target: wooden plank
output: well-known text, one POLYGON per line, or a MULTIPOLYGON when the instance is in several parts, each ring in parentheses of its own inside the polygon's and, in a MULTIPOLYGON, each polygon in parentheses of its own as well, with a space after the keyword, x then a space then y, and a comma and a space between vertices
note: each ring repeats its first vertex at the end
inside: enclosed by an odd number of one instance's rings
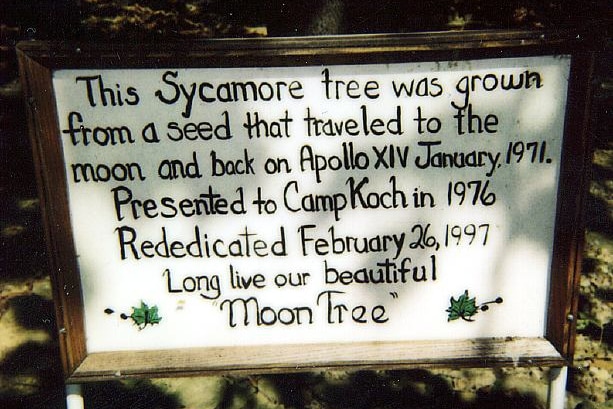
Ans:
POLYGON ((173 376, 292 372, 328 369, 332 370, 371 369, 400 369, 432 367, 484 367, 507 366, 560 366, 565 364, 565 360, 547 340, 538 338, 515 338, 511 339, 486 339, 451 341, 436 341, 336 344, 269 346, 222 348, 197 348, 176 350, 91 353, 70 378, 69 382, 93 381, 145 376, 173 376))
POLYGON ((589 113, 590 87, 595 57, 593 53, 585 52, 575 58, 571 70, 571 82, 573 86, 569 91, 565 137, 560 175, 560 187, 554 247, 547 328, 546 336, 563 355, 571 359, 574 353, 575 330, 578 300, 578 289, 583 251, 584 235, 584 204, 587 196, 592 149, 589 136, 589 113))
POLYGON ((74 68, 83 67, 114 68, 166 66, 170 63, 175 66, 188 65, 223 67, 269 65, 272 57, 277 65, 333 64, 339 61, 357 64, 370 61, 381 63, 397 59, 399 54, 409 55, 414 60, 457 58, 476 58, 503 57, 506 53, 521 50, 524 55, 530 52, 538 53, 544 46, 558 53, 568 52, 576 48, 576 44, 583 42, 584 36, 574 31, 545 31, 509 30, 505 31, 482 31, 365 35, 298 38, 269 38, 231 39, 177 42, 170 44, 139 44, 137 48, 130 44, 73 42, 47 42, 33 41, 20 43, 18 47, 32 58, 50 68, 74 68))
POLYGON ((83 306, 79 273, 76 263, 76 257, 72 237, 64 170, 57 120, 55 113, 55 103, 51 81, 51 71, 28 57, 18 49, 18 56, 20 64, 20 74, 24 88, 23 92, 27 103, 30 136, 38 185, 42 216, 44 222, 47 246, 51 271, 50 272, 56 306, 56 319, 59 332, 62 361, 66 373, 71 373, 86 356, 85 340, 83 326, 83 306))

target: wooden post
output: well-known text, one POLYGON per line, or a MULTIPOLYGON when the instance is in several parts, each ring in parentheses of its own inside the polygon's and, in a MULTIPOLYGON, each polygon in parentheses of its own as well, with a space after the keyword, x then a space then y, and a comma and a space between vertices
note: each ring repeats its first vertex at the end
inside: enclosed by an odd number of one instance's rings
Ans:
POLYGON ((550 368, 549 377, 548 403, 547 407, 550 409, 565 409, 566 399, 566 387, 568 371, 567 365, 562 367, 554 367, 550 368))
POLYGON ((84 409, 84 402, 82 394, 82 389, 80 384, 67 384, 66 387, 66 405, 67 409, 84 409))

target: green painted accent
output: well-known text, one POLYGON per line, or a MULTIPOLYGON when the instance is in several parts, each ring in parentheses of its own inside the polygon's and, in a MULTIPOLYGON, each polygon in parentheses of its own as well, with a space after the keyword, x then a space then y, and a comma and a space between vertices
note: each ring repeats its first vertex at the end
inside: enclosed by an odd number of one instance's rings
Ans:
POLYGON ((478 313, 478 308, 476 304, 476 298, 469 298, 468 290, 464 290, 466 291, 456 299, 452 297, 450 299, 450 307, 445 311, 448 312, 448 321, 456 320, 460 318, 466 321, 475 321, 471 318, 478 313))
POLYGON ((156 306, 149 307, 147 304, 141 301, 140 307, 132 307, 132 313, 130 317, 134 322, 134 324, 138 326, 139 330, 144 329, 148 325, 159 324, 162 318, 158 314, 158 307, 156 306))

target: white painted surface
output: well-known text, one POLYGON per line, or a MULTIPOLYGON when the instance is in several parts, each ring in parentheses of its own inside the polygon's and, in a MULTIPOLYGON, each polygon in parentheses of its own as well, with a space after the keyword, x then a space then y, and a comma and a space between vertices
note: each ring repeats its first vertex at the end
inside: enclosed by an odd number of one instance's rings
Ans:
MULTIPOLYGON (((511 336, 542 337, 545 325, 558 178, 570 57, 539 57, 451 62, 327 67, 332 79, 358 82, 353 96, 369 81, 376 81, 380 87, 369 91, 372 97, 325 99, 322 67, 143 70, 58 70, 54 75, 60 130, 68 130, 70 112, 78 112, 86 128, 128 126, 136 142, 104 147, 94 142, 86 146, 77 130, 74 145, 68 132, 62 134, 75 243, 82 279, 88 352, 202 346, 400 340, 429 340, 511 336), (168 241, 194 242, 197 226, 203 251, 216 247, 224 254, 232 241, 244 242, 245 229, 267 245, 266 256, 254 256, 230 257, 134 258, 129 246, 124 246, 128 258, 122 261, 117 228, 134 228, 137 244, 144 240, 159 243, 165 228, 168 241), (159 204, 164 200, 192 200, 212 190, 232 202, 240 199, 236 189, 242 189, 245 214, 158 217, 132 216, 129 205, 121 207, 121 221, 116 211, 112 190, 122 185, 130 190, 134 199, 159 204), (499 120, 488 132, 458 135, 454 107, 465 103, 464 77, 478 75, 492 88, 496 79, 513 74, 515 79, 527 71, 541 76, 541 87, 485 91, 476 77, 469 101, 482 120, 490 113, 499 120), (280 101, 204 102, 195 96, 189 116, 185 95, 200 88, 208 99, 217 86, 234 81, 301 83, 293 99, 286 89, 280 101), (378 284, 326 284, 325 264, 340 271, 373 268, 387 260, 408 266, 426 266, 428 281, 378 284), (309 136, 305 115, 338 122, 354 119, 360 130, 363 105, 369 117, 392 123, 384 135, 309 136), (303 307, 301 325, 256 325, 254 311, 249 310, 250 325, 244 326, 242 308, 235 308, 236 327, 229 326, 229 299, 256 297, 261 310, 303 307), (72 167, 75 163, 107 164, 138 163, 146 181, 75 182, 72 167), (368 209, 360 205, 350 210, 350 177, 357 185, 367 179, 361 192, 390 192, 392 176, 398 190, 404 191, 409 205, 392 209, 368 209), (369 158, 364 170, 322 170, 318 177, 307 165, 301 170, 300 153, 306 144, 317 154, 332 158, 332 166, 343 162, 343 143, 369 158), (449 152, 483 151, 485 167, 419 168, 427 152, 423 142, 441 141, 435 148, 449 152), (232 138, 170 141, 167 123, 211 122, 214 127, 224 123, 226 111, 232 138), (332 229, 335 237, 404 239, 398 246, 390 239, 386 251, 333 254, 332 229), (288 138, 250 138, 243 122, 256 111, 267 122, 290 117, 288 138), (488 304, 489 310, 478 312, 470 323, 461 319, 447 322, 451 296, 457 299, 466 289, 477 305, 503 297, 503 304, 488 304), (201 177, 161 180, 157 172, 162 160, 192 161, 195 152, 201 177), (223 159, 244 159, 246 150, 255 174, 212 177, 212 150, 223 159), (510 141, 547 143, 542 163, 531 163, 531 151, 518 163, 504 163, 510 141), (311 194, 348 199, 345 208, 336 211, 295 212, 303 196, 311 194), (436 96, 395 97, 391 84, 426 78, 436 96), (120 314, 130 315, 142 301, 157 308, 162 321, 139 330, 131 319, 121 320, 120 314), (171 272, 173 290, 178 290, 185 276, 204 276, 219 283, 219 288, 201 292, 169 292, 167 270, 171 272), (87 81, 75 78, 100 75, 109 95, 120 89, 124 106, 102 105, 95 80, 90 81, 95 107, 87 101, 87 81), (461 206, 455 194, 448 205, 448 185, 459 181, 488 183, 486 192, 472 205, 475 183, 461 206), (263 289, 238 290, 230 285, 230 266, 244 277, 263 275, 263 289), (343 324, 328 323, 326 298, 319 293, 333 290, 332 300, 347 305, 343 324), (445 240, 445 231, 455 226, 474 225, 477 232, 471 246, 465 233, 459 246, 445 240), (274 282, 277 274, 308 273, 307 285, 279 288, 274 282), (377 166, 375 149, 389 156, 390 146, 408 158, 405 168, 396 154, 394 169, 377 166), (269 175, 263 169, 267 158, 287 158, 292 172, 269 175), (440 119, 440 131, 419 133, 415 119, 419 107, 424 117, 440 119), (274 215, 260 214, 254 202, 259 189, 278 206, 274 215), (421 225, 439 243, 430 248, 411 247, 420 229, 421 225), (413 201, 414 191, 431 193, 435 207, 416 208, 413 201), (140 130, 153 121, 158 133, 159 143, 145 143, 140 130), (365 305, 367 324, 352 321, 351 308, 365 305), (370 311, 377 306, 385 308, 386 323, 373 323, 370 311), (286 256, 273 256, 269 247, 284 237, 286 256), (299 227, 314 224, 304 232, 309 237, 304 255, 299 227), (180 94, 175 104, 165 104, 156 94, 158 90, 166 100, 180 94), (489 164, 488 153, 499 160, 494 168, 489 164), (489 207, 480 202, 491 200, 490 191, 497 197, 489 207), (432 280, 432 259, 436 264, 436 280, 432 280), (312 310, 312 323, 307 322, 306 308, 312 310), (128 105, 137 93, 137 105, 128 105)), ((290 320, 291 312, 284 309, 280 318, 290 320)), ((270 321, 272 312, 264 310, 262 319, 270 321)), ((160 206, 153 214, 170 211, 160 206)))

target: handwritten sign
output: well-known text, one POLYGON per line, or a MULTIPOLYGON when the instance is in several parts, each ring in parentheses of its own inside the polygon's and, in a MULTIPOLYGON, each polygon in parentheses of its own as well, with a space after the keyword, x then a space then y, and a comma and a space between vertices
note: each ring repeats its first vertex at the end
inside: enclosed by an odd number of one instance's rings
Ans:
POLYGON ((560 174, 562 166, 571 58, 569 54, 410 62, 207 68, 64 68, 53 70, 51 78, 69 218, 82 300, 84 346, 88 354, 116 352, 297 345, 440 341, 510 338, 545 338, 547 334, 560 174))
POLYGON ((123 70, 60 70, 53 74, 76 248, 82 278, 88 351, 98 351, 201 346, 464 338, 543 335, 569 63, 569 57, 546 57, 362 66, 266 68, 123 70), (142 306, 156 309, 156 321, 120 320, 142 306), (466 305, 456 305, 451 299, 462 299, 466 305))

